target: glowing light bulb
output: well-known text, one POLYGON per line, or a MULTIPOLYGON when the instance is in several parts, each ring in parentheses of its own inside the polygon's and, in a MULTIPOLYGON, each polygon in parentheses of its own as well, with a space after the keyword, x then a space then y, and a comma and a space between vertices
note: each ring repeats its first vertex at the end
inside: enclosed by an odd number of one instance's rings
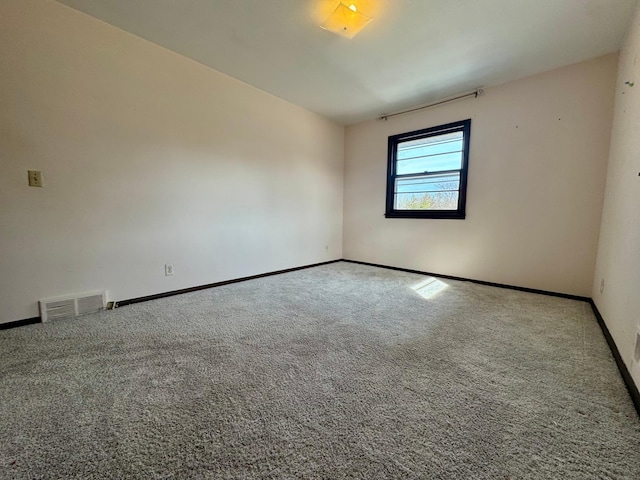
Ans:
POLYGON ((353 4, 351 4, 348 8, 354 12, 357 12, 356 6, 353 4))

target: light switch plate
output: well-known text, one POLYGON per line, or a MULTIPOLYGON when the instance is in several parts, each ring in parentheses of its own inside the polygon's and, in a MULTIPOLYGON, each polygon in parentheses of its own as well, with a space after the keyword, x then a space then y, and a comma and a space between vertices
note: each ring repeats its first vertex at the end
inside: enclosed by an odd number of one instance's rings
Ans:
POLYGON ((42 171, 32 170, 28 170, 28 178, 29 186, 34 187, 43 187, 42 171))

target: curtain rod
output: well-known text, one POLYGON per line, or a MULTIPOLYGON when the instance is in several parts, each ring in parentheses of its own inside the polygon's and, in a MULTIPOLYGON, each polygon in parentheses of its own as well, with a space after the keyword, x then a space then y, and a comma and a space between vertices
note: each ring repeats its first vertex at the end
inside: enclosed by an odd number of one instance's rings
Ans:
POLYGON ((472 91, 439 101, 423 106, 390 114, 382 115, 377 119, 386 121, 388 118, 401 115, 406 114, 440 105, 460 99, 472 96, 476 98, 484 94, 484 88, 480 87, 472 91))

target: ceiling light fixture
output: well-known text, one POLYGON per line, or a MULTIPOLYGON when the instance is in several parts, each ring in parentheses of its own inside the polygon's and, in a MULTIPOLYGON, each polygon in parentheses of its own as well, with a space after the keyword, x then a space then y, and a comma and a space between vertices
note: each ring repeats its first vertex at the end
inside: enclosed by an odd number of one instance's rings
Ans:
POLYGON ((341 1, 337 7, 321 26, 323 28, 339 35, 350 39, 356 36, 372 19, 358 12, 357 7, 353 4, 347 4, 341 1))

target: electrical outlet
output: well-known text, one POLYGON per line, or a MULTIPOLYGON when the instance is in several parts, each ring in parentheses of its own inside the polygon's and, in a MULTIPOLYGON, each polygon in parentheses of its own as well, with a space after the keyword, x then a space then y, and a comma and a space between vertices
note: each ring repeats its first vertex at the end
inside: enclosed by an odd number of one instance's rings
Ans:
POLYGON ((640 325, 636 325, 636 335, 630 372, 632 379, 637 383, 635 384, 640 384, 640 325))
POLYGON ((172 264, 165 264, 165 276, 173 276, 174 274, 174 268, 172 264))
POLYGON ((29 186, 34 187, 43 187, 42 171, 32 170, 28 170, 28 182, 29 186))
POLYGON ((600 289, 600 293, 603 294, 604 292, 605 284, 605 280, 603 279, 601 279, 600 289))

